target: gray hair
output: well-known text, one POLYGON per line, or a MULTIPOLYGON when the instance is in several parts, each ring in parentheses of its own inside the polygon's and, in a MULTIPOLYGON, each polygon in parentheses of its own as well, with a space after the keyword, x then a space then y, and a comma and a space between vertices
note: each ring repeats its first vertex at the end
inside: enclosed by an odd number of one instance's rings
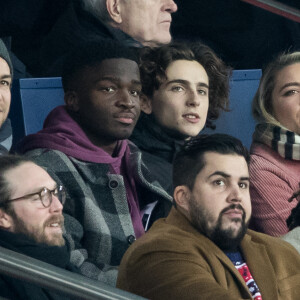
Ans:
POLYGON ((106 24, 112 20, 107 10, 106 4, 106 0, 82 0, 83 9, 90 13, 99 19, 104 23, 106 24))
POLYGON ((252 105, 252 112, 255 119, 259 122, 267 123, 273 125, 280 126, 280 124, 273 115, 272 98, 272 93, 274 89, 275 85, 275 80, 277 75, 279 71, 288 66, 293 64, 300 63, 300 52, 293 52, 291 53, 285 53, 280 55, 273 61, 269 64, 263 72, 260 82, 259 87, 254 97, 252 105))

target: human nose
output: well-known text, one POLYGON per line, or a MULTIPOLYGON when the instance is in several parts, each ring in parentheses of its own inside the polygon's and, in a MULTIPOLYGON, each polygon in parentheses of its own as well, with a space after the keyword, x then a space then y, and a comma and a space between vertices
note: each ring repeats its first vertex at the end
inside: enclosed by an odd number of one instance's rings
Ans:
POLYGON ((52 195, 52 202, 50 206, 50 211, 53 212, 59 212, 61 213, 63 209, 63 206, 61 202, 58 197, 52 194, 51 197, 52 195))
POLYGON ((164 11, 168 11, 169 13, 173 13, 177 11, 178 9, 177 4, 172 0, 162 0, 164 1, 163 10, 164 11))
POLYGON ((131 108, 135 107, 135 100, 134 100, 132 95, 127 90, 125 91, 120 92, 119 96, 119 100, 117 102, 117 106, 122 106, 127 108, 131 108))
POLYGON ((238 203, 242 202, 242 194, 239 186, 231 186, 230 194, 229 195, 227 199, 227 202, 232 203, 238 203))
POLYGON ((197 92, 198 91, 191 91, 188 93, 187 102, 186 100, 186 105, 190 107, 195 107, 200 105, 200 98, 197 92))

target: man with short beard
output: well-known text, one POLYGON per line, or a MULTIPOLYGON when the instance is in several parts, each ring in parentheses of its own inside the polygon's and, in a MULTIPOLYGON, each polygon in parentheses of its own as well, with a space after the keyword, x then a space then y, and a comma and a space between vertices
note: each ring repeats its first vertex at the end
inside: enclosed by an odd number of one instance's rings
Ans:
MULTIPOLYGON (((68 270, 77 272, 76 268, 70 264, 70 255, 63 236, 63 232, 64 218, 62 214, 63 205, 65 200, 65 195, 63 187, 58 185, 43 169, 32 162, 22 157, 14 156, 4 155, 0 157, 0 246, 11 250, 68 270)), ((4 275, 0 275, 0 297, 4 297, 10 299, 67 299, 66 297, 43 289, 33 284, 27 283, 4 275)))
POLYGON ((295 248, 283 241, 270 236, 252 231, 247 229, 251 213, 251 203, 249 191, 249 174, 248 170, 249 156, 247 149, 235 138, 222 134, 200 136, 187 142, 175 157, 173 174, 174 194, 174 206, 167 218, 158 220, 145 235, 135 242, 125 254, 120 266, 117 287, 151 299, 215 299, 265 299, 299 299, 300 291, 300 257, 295 248))

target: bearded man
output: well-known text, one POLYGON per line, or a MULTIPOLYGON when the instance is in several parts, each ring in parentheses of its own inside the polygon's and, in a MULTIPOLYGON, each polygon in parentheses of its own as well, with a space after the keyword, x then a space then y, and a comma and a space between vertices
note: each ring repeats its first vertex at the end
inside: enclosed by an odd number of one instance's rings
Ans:
POLYGON ((300 291, 300 256, 294 247, 279 239, 247 229, 251 214, 251 203, 249 191, 249 153, 237 138, 221 134, 199 136, 187 142, 175 158, 173 167, 174 205, 167 218, 156 221, 148 232, 131 246, 125 254, 120 265, 117 287, 153 300, 158 299, 232 299, 265 299, 299 299, 300 291))
MULTIPOLYGON (((25 158, 11 155, 4 155, 0 157, 0 246, 14 251, 71 271, 77 272, 77 268, 70 264, 70 254, 63 235, 64 218, 62 214, 63 205, 65 201, 65 195, 64 188, 56 183, 43 169, 25 158)), ((15 299, 67 299, 66 297, 44 289, 38 286, 4 275, 0 275, 0 298, 15 299)))

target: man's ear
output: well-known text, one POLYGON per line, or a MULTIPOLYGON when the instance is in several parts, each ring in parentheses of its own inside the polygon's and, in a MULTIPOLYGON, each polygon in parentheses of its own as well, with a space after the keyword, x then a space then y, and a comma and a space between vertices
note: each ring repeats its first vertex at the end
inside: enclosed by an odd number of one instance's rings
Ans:
POLYGON ((74 91, 66 91, 64 95, 64 100, 68 109, 71 111, 76 112, 79 110, 78 98, 76 92, 74 91))
POLYGON ((175 201, 177 205, 178 206, 184 210, 184 211, 189 212, 189 201, 191 196, 191 192, 189 188, 187 186, 183 185, 182 186, 178 186, 175 188, 173 196, 175 201))
POLYGON ((6 212, 1 209, 0 210, 0 228, 7 230, 11 229, 13 223, 12 218, 11 216, 6 213, 6 212))
POLYGON ((147 114, 151 114, 152 112, 152 106, 151 99, 143 94, 140 97, 140 106, 142 111, 147 114))
POLYGON ((120 0, 106 0, 106 5, 108 13, 113 21, 118 24, 120 24, 122 23, 122 19, 120 5, 120 0))

